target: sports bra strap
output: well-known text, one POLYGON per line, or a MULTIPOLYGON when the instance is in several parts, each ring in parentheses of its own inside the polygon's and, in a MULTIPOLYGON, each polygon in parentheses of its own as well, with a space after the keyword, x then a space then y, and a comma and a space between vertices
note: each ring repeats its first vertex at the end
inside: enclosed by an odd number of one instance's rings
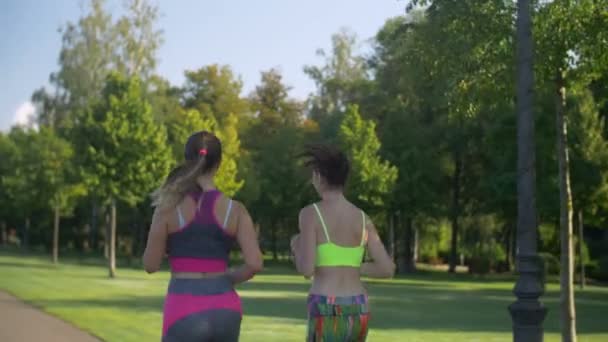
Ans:
POLYGON ((329 244, 330 240, 328 233, 327 228, 321 213, 316 203, 313 205, 317 213, 322 226, 325 234, 326 239, 329 244))
POLYGON ((361 210, 363 226, 362 227, 362 233, 361 242, 361 246, 364 246, 366 238, 367 231, 366 228, 366 217, 365 213, 361 210))
POLYGON ((225 217, 223 225, 223 228, 226 228, 230 215, 233 204, 233 200, 231 199, 230 198, 228 205, 228 206, 225 217))
POLYGON ((182 212, 179 206, 179 204, 176 208, 177 213, 178 217, 178 221, 180 229, 181 228, 183 228, 185 224, 185 220, 183 216, 182 212))

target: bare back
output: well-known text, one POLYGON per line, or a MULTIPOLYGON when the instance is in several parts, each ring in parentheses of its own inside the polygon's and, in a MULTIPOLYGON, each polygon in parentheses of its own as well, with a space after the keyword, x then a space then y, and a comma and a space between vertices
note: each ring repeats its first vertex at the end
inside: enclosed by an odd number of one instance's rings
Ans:
MULTIPOLYGON (((317 205, 326 224, 328 236, 333 244, 344 247, 358 247, 365 238, 366 230, 364 232, 361 210, 346 200, 338 201, 322 201, 317 205)), ((350 296, 366 293, 365 289, 360 279, 360 269, 348 266, 315 267, 313 282, 309 293, 336 296, 350 296)), ((314 210, 304 210, 302 221, 309 222, 314 229, 316 240, 316 246, 328 243, 321 221, 314 210)))

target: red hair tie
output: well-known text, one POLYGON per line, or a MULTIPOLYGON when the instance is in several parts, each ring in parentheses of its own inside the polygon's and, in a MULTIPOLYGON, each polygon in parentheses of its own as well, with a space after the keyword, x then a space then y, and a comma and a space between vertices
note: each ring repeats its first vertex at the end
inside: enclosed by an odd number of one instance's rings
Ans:
POLYGON ((208 151, 207 150, 206 148, 203 148, 199 150, 199 156, 206 156, 208 151))

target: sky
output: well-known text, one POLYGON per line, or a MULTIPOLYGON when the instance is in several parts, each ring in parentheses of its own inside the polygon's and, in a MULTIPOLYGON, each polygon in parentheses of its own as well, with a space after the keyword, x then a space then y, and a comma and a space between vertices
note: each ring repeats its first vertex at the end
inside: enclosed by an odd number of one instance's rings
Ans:
MULTIPOLYGON (((348 28, 357 34, 362 43, 361 50, 369 49, 369 41, 388 18, 403 14, 407 0, 155 0, 151 1, 159 6, 162 16, 157 25, 164 31, 164 44, 158 51, 159 64, 156 72, 176 85, 182 85, 184 70, 191 70, 210 64, 227 64, 243 79, 245 95, 251 92, 260 79, 260 71, 277 68, 282 72, 286 84, 292 87, 291 96, 302 99, 314 90, 314 83, 303 73, 303 66, 321 64, 322 60, 315 53, 320 47, 328 51, 331 46, 331 35, 343 28, 348 28)), ((49 74, 57 70, 61 39, 58 29, 68 21, 76 22, 83 13, 83 0, 0 0, 0 130, 5 131, 14 123, 23 123, 36 110, 30 101, 33 91, 48 84, 49 74)), ((108 0, 107 8, 118 17, 121 10, 122 0, 108 0)))

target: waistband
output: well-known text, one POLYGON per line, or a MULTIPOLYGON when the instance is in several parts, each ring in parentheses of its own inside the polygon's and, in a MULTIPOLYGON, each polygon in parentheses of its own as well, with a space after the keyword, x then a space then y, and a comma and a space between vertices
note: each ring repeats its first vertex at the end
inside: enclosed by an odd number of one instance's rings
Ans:
POLYGON ((347 316, 369 314, 368 295, 363 294, 352 296, 329 296, 312 294, 308 296, 308 307, 309 315, 314 317, 323 316, 347 316))
POLYGON ((206 296, 222 294, 230 292, 234 292, 234 286, 232 281, 228 275, 221 275, 216 277, 204 278, 171 278, 168 288, 168 294, 185 295, 206 296))

